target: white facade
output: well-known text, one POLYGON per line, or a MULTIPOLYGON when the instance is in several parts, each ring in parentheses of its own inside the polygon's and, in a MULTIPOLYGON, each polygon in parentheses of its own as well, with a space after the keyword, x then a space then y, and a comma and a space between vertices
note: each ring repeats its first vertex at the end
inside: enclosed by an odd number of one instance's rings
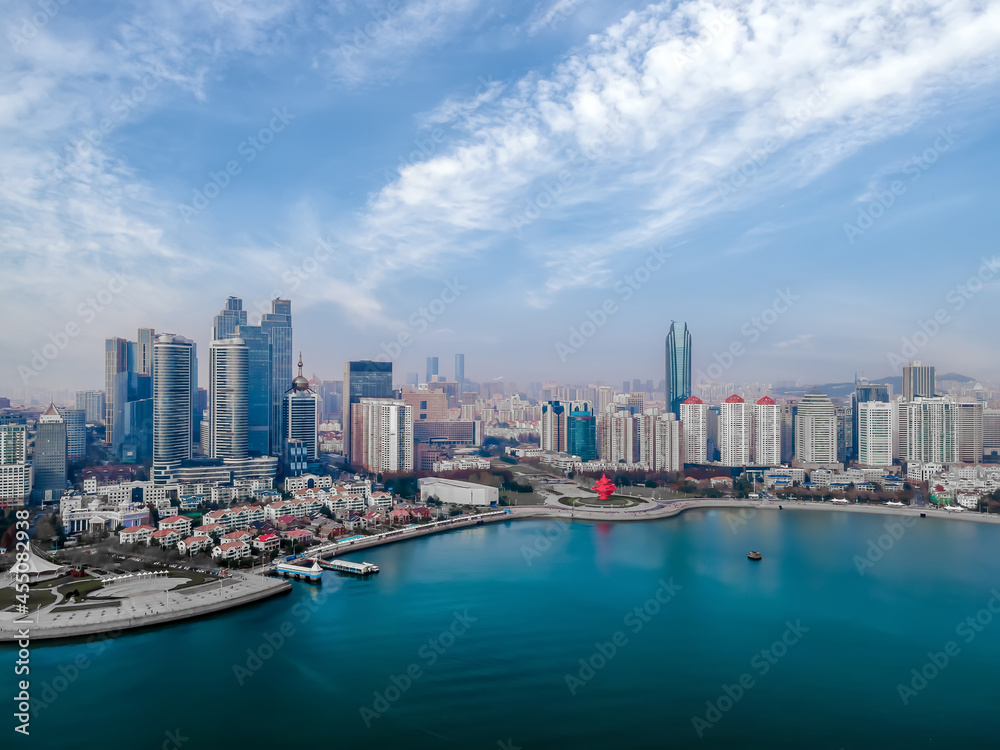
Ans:
POLYGON ((683 426, 673 413, 659 415, 655 417, 655 445, 653 455, 653 463, 651 467, 653 471, 677 472, 683 468, 684 456, 683 426))
POLYGON ((419 479, 421 502, 426 503, 427 499, 433 496, 444 503, 461 505, 488 506, 499 502, 499 488, 467 482, 438 478, 419 479))
POLYGON ((948 464, 958 461, 958 422, 956 416, 956 401, 950 397, 917 397, 906 404, 906 417, 907 432, 905 457, 907 462, 948 464))
POLYGON ((32 480, 32 471, 27 459, 27 434, 25 425, 8 424, 0 426, 0 508, 19 507, 23 506, 30 495, 32 480))
POLYGON ((209 412, 210 419, 209 446, 201 446, 212 458, 239 459, 247 457, 249 429, 248 411, 249 387, 249 351, 244 340, 240 338, 229 338, 210 342, 210 357, 209 412))
POLYGON ((718 430, 719 438, 719 447, 721 455, 721 464, 728 466, 745 466, 751 462, 752 427, 752 414, 751 405, 746 403, 742 398, 736 395, 732 395, 721 405, 718 430))
POLYGON ((159 483, 170 483, 169 471, 192 456, 193 436, 193 398, 197 388, 195 343, 185 338, 169 334, 158 336, 153 347, 153 478, 159 483))
POLYGON ((837 463, 837 424, 835 408, 829 397, 824 394, 808 394, 798 403, 795 427, 795 459, 803 464, 830 465, 837 463))
POLYGON ((682 424, 684 448, 684 462, 692 464, 703 464, 707 462, 707 405, 694 396, 680 404, 680 420, 682 424))
POLYGON ((896 426, 895 403, 870 401, 858 403, 858 463, 863 466, 875 467, 892 465, 894 436, 896 426))
POLYGON ((411 407, 401 400, 361 398, 356 407, 360 420, 360 430, 361 454, 358 458, 361 465, 371 472, 413 472, 413 424, 411 407))
POLYGON ((768 397, 763 397, 753 405, 753 463, 762 466, 776 466, 781 464, 781 408, 774 400, 768 397))

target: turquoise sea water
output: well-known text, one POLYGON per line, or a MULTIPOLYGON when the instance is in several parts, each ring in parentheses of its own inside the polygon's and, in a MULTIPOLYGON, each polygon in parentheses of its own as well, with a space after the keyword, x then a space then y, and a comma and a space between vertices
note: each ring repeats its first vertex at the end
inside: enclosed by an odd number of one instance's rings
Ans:
MULTIPOLYGON (((993 587, 1000 588, 1000 527, 925 519, 885 537, 896 517, 810 511, 710 511, 649 523, 517 521, 458 531, 353 554, 382 566, 379 576, 363 581, 326 573, 322 587, 296 583, 290 595, 207 619, 110 639, 32 646, 32 698, 50 703, 37 712, 27 740, 4 729, 3 747, 59 748, 194 748, 289 746, 359 748, 782 748, 999 747, 993 712, 1000 665, 1000 619, 989 612, 993 587), (929 653, 952 653, 943 669, 930 665, 923 687, 910 670, 926 668, 929 653), (861 574, 857 564, 880 538, 887 551, 861 574), (761 563, 746 560, 751 548, 765 554, 761 563), (905 705, 897 685, 911 685, 905 705)), ((13 651, 0 651, 2 682, 13 688, 13 651)))

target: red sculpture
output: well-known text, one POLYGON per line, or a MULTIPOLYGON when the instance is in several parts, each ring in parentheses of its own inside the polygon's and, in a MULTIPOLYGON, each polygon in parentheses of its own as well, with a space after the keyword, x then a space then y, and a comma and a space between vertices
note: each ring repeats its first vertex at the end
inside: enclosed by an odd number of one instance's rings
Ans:
POLYGON ((617 488, 606 476, 606 474, 602 474, 602 476, 591 489, 598 493, 599 500, 608 500, 617 488))

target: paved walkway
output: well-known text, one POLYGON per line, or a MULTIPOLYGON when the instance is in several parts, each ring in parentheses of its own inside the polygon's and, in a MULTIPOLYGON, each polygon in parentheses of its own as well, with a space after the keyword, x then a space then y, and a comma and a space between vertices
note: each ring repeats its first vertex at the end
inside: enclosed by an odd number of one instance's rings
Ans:
MULTIPOLYGON (((275 579, 254 575, 234 574, 230 577, 179 591, 157 591, 122 599, 119 606, 106 606, 72 611, 54 612, 61 602, 44 607, 20 621, 17 612, 0 612, 0 641, 16 639, 18 628, 28 626, 34 639, 69 637, 112 630, 140 627, 187 618, 235 607, 289 590, 290 584, 275 579)), ((167 579, 179 585, 190 579, 174 578, 167 579)))

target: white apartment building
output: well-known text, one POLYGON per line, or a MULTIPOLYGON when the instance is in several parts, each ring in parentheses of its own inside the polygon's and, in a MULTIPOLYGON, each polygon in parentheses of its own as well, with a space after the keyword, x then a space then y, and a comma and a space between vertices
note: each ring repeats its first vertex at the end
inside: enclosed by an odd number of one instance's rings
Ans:
POLYGON ((753 417, 751 407, 744 399, 734 393, 721 404, 718 430, 719 438, 719 447, 721 455, 721 464, 728 466, 745 466, 751 462, 752 428, 753 417))
POLYGON ((894 403, 875 401, 858 403, 858 464, 870 467, 891 466, 893 461, 893 447, 896 423, 896 408, 894 403))
POLYGON ((782 420, 780 406, 771 398, 766 396, 759 399, 753 406, 753 463, 762 466, 777 466, 781 464, 781 424, 782 420))
POLYGON ((707 405, 699 398, 692 396, 680 404, 680 420, 682 424, 684 449, 684 463, 697 464, 703 464, 707 462, 707 405))

